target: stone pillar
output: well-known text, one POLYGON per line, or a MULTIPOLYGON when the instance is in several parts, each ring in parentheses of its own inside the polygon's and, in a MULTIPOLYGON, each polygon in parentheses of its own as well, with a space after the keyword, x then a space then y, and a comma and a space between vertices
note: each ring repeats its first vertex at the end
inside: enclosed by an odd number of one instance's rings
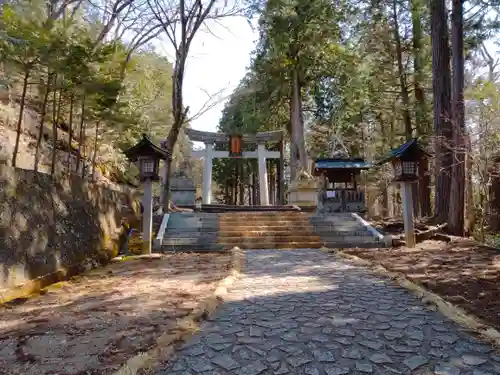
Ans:
POLYGON ((259 174, 260 196, 260 202, 262 206, 268 206, 269 204, 268 181, 267 174, 266 157, 266 153, 265 144, 258 144, 258 168, 259 174))
POLYGON ((203 189, 202 204, 211 204, 211 194, 212 172, 212 164, 214 144, 205 144, 205 157, 203 175, 203 186, 202 191, 203 189))
POLYGON ((278 198, 280 206, 285 204, 285 187, 284 183, 285 177, 285 168, 284 163, 285 157, 284 152, 284 141, 283 136, 282 138, 279 145, 280 155, 278 171, 278 187, 279 189, 278 198))
POLYGON ((151 254, 151 246, 152 238, 151 240, 152 232, 152 202, 153 198, 152 185, 152 181, 148 178, 144 183, 144 193, 142 202, 143 208, 143 213, 142 217, 143 225, 143 231, 142 235, 143 239, 143 254, 151 254))

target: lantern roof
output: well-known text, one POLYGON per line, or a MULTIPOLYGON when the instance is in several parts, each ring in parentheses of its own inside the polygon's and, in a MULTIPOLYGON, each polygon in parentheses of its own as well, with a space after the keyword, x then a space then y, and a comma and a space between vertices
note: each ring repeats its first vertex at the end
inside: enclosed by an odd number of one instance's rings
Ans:
POLYGON ((432 155, 426 151, 418 142, 418 138, 414 138, 396 148, 392 150, 382 159, 377 162, 378 165, 391 161, 395 159, 399 159, 409 161, 415 161, 423 157, 429 157, 432 155))
POLYGON ((143 133, 142 138, 138 143, 127 150, 123 152, 131 162, 137 161, 139 157, 144 156, 150 156, 154 157, 158 159, 166 159, 171 156, 169 152, 157 146, 143 133))

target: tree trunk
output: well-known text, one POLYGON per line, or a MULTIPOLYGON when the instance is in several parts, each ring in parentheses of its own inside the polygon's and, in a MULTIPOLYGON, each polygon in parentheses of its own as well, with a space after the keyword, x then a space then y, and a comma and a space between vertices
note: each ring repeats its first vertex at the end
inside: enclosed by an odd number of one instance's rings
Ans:
MULTIPOLYGON (((289 109, 290 113, 289 127, 290 142, 290 179, 293 180, 296 178, 297 174, 298 157, 298 153, 296 145, 296 142, 294 141, 293 128, 292 123, 293 111, 292 102, 290 101, 289 109)), ((292 96, 291 93, 290 96, 292 96)))
POLYGON ((292 74, 292 97, 291 108, 292 115, 291 119, 292 125, 292 141, 295 145, 298 158, 297 163, 298 167, 307 171, 307 165, 308 163, 305 145, 304 123, 302 109, 301 89, 298 71, 298 68, 294 68, 292 74))
POLYGON ((463 94, 464 88, 463 22, 463 4, 462 0, 452 0, 452 37, 453 95, 453 151, 452 178, 450 190, 450 200, 447 230, 452 234, 459 236, 464 236, 465 191, 465 160, 464 139, 465 131, 464 108, 464 98, 463 94))
POLYGON ((413 132, 409 107, 409 97, 408 88, 406 82, 406 73, 403 64, 402 49, 401 44, 401 40, 399 32, 399 25, 396 0, 393 0, 393 9, 394 31, 394 37, 396 46, 396 50, 398 70, 399 79, 403 109, 403 116, 405 131, 405 136, 407 141, 413 138, 413 132))
POLYGON ((491 179, 491 183, 489 187, 489 194, 490 198, 489 200, 488 221, 488 225, 490 230, 496 232, 500 231, 500 158, 497 154, 497 156, 493 158, 492 164, 490 172, 491 179))
POLYGON ((91 177, 92 181, 95 181, 95 173, 97 157, 98 149, 98 142, 99 128, 100 122, 99 120, 96 124, 95 135, 94 146, 94 150, 92 160, 92 168, 91 177))
POLYGON ((51 75, 52 74, 48 73, 47 78, 47 82, 43 99, 40 117, 39 129, 38 133, 35 153, 34 170, 36 173, 38 170, 40 159, 40 151, 44 128, 45 122, 45 118, 47 114, 47 107, 50 90, 50 83, 51 75))
POLYGON ((85 97, 82 98, 81 112, 81 116, 79 132, 79 141, 77 157, 75 170, 77 174, 78 172, 80 167, 82 152, 82 145, 84 141, 85 123, 84 124, 85 104, 85 97))
MULTIPOLYGON (((394 38, 396 46, 396 54, 398 69, 399 80, 402 103, 403 107, 402 111, 405 133, 405 137, 407 141, 411 140, 413 137, 413 130, 411 120, 409 97, 408 86, 407 88, 406 72, 403 63, 401 40, 399 32, 399 26, 397 5, 397 1, 393 0, 392 6, 394 26, 394 38)), ((412 198, 414 213, 415 216, 419 216, 419 207, 417 198, 418 192, 417 184, 412 184, 412 198)))
MULTIPOLYGON (((183 108, 183 83, 185 64, 189 46, 186 46, 186 40, 181 40, 180 46, 176 55, 176 59, 174 67, 172 91, 172 105, 173 123, 166 140, 164 144, 165 148, 172 156, 183 124, 187 115, 188 108, 183 108)), ((166 178, 164 188, 162 191, 163 196, 162 199, 164 212, 168 212, 170 205, 170 179, 171 173, 170 168, 166 170, 166 178)), ((171 160, 165 164, 171 167, 171 160)), ((184 6, 184 2, 181 0, 182 6, 184 6)), ((183 9, 181 13, 183 15, 183 9)))
POLYGON ((431 204, 431 181, 429 169, 429 159, 424 158, 419 161, 418 169, 419 173, 418 187, 418 191, 420 214, 423 217, 429 217, 432 215, 431 204))
POLYGON ((26 69, 24 74, 22 91, 21 98, 20 108, 16 130, 16 137, 15 144, 13 152, 12 161, 12 167, 16 167, 17 157, 18 151, 19 149, 20 135, 21 137, 23 118, 24 114, 25 102, 28 84, 28 79, 30 75, 30 69, 26 69))
MULTIPOLYGON (((422 0, 410 0, 412 12, 412 27, 413 35, 412 39, 413 47, 414 85, 415 107, 415 127, 417 132, 417 136, 420 137, 422 143, 422 137, 426 137, 431 135, 430 127, 427 115, 427 107, 425 99, 425 93, 421 84, 425 81, 425 77, 423 69, 424 63, 424 57, 422 41, 422 33, 421 20, 424 15, 424 4, 422 0)), ((431 204, 430 178, 428 170, 428 161, 425 165, 420 165, 420 172, 418 184, 418 199, 420 215, 424 217, 428 217, 432 215, 431 204)))
POLYGON ((74 101, 74 97, 73 93, 71 93, 70 98, 69 120, 68 128, 68 152, 67 169, 70 173, 71 169, 72 152, 73 150, 72 146, 73 134, 73 119, 74 101))
MULTIPOLYGON (((467 136, 466 139, 467 144, 466 167, 466 216, 465 231, 467 236, 472 236, 474 233, 476 220, 475 215, 474 203, 472 178, 473 170, 473 159, 471 151, 472 149, 471 143, 470 136, 467 136)), ((500 211, 500 204, 499 206, 499 213, 500 211)))
POLYGON ((57 101, 57 91, 56 87, 57 83, 57 73, 54 77, 54 89, 53 93, 52 114, 52 142, 53 146, 52 150, 51 171, 51 175, 54 175, 56 171, 57 143, 57 120, 58 122, 57 115, 58 110, 57 101))
POLYGON ((452 156, 450 150, 449 143, 452 139, 451 110, 450 93, 451 89, 450 76, 450 69, 449 65, 450 61, 448 38, 447 13, 445 0, 434 0, 430 2, 431 20, 432 58, 433 82, 434 110, 435 149, 436 161, 436 172, 435 205, 436 223, 442 223, 447 220, 450 197, 451 174, 452 156))

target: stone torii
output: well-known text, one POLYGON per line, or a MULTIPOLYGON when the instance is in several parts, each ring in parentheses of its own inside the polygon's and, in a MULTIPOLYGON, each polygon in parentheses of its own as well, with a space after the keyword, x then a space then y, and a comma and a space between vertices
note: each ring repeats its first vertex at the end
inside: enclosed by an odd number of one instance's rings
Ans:
MULTIPOLYGON (((260 199, 261 205, 269 205, 269 195, 266 159, 280 159, 280 165, 278 169, 279 188, 279 198, 280 204, 284 204, 284 130, 278 130, 276 131, 262 132, 254 134, 245 134, 241 136, 242 144, 257 144, 257 151, 244 151, 236 158, 253 158, 258 159, 258 167, 260 191, 260 199), (272 142, 279 143, 279 151, 271 151, 266 149, 265 142, 272 142)), ((213 158, 227 158, 232 157, 229 151, 218 151, 214 149, 215 144, 228 144, 231 137, 226 133, 205 132, 189 128, 185 128, 185 132, 191 141, 200 142, 205 143, 205 150, 193 151, 193 156, 203 158, 204 160, 202 198, 202 204, 211 204, 212 189, 211 191, 213 158)))

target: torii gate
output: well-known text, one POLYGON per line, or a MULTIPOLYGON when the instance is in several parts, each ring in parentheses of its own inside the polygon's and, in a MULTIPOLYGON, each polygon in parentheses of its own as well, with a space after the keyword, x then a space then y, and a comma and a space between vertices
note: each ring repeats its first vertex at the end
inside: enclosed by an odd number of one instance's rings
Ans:
POLYGON ((258 167, 260 191, 260 201, 261 205, 269 205, 269 195, 266 159, 279 159, 278 177, 279 183, 278 190, 279 201, 282 206, 284 203, 284 132, 283 130, 255 133, 257 134, 246 134, 239 137, 244 144, 257 144, 257 151, 244 151, 235 156, 228 151, 220 151, 214 150, 214 144, 227 144, 233 138, 226 133, 205 132, 189 128, 185 128, 185 132, 191 141, 202 142, 205 144, 205 150, 193 151, 193 156, 197 157, 204 158, 203 185, 202 204, 210 204, 212 192, 211 188, 212 176, 213 158, 254 158, 258 159, 258 167), (279 144, 279 151, 271 151, 266 149, 265 142, 274 142, 279 144))

